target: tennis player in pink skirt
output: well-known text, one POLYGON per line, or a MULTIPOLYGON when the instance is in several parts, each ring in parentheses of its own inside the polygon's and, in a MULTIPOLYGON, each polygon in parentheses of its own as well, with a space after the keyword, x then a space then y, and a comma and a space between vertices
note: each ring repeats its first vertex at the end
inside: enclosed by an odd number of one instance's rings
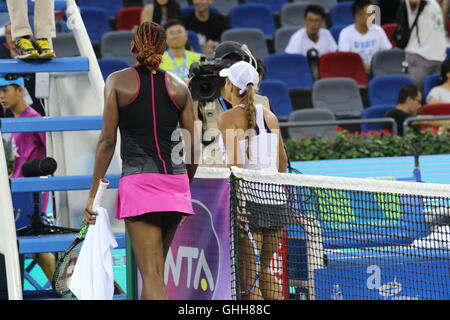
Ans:
POLYGON ((187 86, 181 79, 170 73, 162 71, 159 67, 166 45, 165 30, 156 23, 145 22, 136 29, 132 43, 132 52, 138 62, 136 66, 113 73, 106 79, 105 92, 105 106, 103 116, 103 125, 97 149, 92 185, 83 220, 87 224, 95 224, 96 213, 92 211, 93 200, 100 179, 104 177, 113 155, 116 143, 117 128, 120 128, 121 140, 122 174, 119 185, 115 217, 124 220, 143 281, 141 299, 167 299, 168 295, 164 284, 164 266, 167 253, 177 228, 188 216, 194 214, 191 202, 190 183, 194 177, 197 166, 194 158, 194 118, 192 97, 187 86), (178 124, 190 133, 191 139, 189 164, 180 163, 171 157, 173 147, 178 143, 170 139, 178 124))

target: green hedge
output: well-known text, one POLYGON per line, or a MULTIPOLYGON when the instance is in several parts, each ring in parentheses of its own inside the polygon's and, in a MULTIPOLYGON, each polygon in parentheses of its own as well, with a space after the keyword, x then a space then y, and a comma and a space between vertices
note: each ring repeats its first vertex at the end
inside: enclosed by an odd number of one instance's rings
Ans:
POLYGON ((286 145, 289 158, 292 161, 305 161, 335 159, 344 159, 382 157, 407 156, 413 155, 413 145, 421 155, 442 154, 450 154, 450 132, 445 128, 437 133, 429 129, 418 132, 408 128, 405 136, 392 135, 388 130, 376 131, 371 131, 367 133, 350 133, 339 128, 335 137, 331 139, 321 136, 317 136, 311 137, 307 136, 297 139, 291 139, 286 141, 286 145))

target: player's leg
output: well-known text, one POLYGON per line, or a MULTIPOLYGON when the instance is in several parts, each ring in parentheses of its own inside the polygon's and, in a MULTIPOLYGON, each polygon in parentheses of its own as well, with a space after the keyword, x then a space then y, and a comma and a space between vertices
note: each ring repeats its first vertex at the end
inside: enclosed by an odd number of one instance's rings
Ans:
POLYGON ((163 249, 164 261, 165 261, 167 254, 177 229, 182 217, 181 213, 169 213, 164 215, 163 220, 163 231, 162 229, 163 235, 162 233, 163 239, 163 249))
POLYGON ((137 264, 142 277, 143 287, 142 286, 141 300, 161 300, 168 299, 167 292, 164 283, 164 248, 163 243, 162 220, 161 215, 166 213, 149 213, 142 216, 126 219, 126 227, 132 243, 133 251, 135 255, 137 264))
MULTIPOLYGON (((259 286, 259 282, 256 277, 260 277, 260 273, 257 270, 255 251, 247 233, 245 230, 239 230, 240 237, 239 238, 239 263, 241 300, 262 300, 263 298, 259 286)), ((262 235, 256 232, 252 232, 252 237, 256 244, 258 254, 260 256, 262 235)))
POLYGON ((281 240, 282 230, 265 230, 263 233, 262 242, 263 244, 261 252, 261 274, 260 289, 264 299, 271 300, 282 300, 282 287, 279 283, 274 275, 272 275, 270 264, 281 240))

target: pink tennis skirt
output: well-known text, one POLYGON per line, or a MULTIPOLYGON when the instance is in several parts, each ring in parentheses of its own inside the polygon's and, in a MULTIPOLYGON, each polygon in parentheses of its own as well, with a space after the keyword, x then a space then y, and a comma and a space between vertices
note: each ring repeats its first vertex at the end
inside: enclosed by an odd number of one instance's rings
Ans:
POLYGON ((115 214, 115 219, 123 219, 133 217, 152 212, 178 212, 186 214, 194 214, 192 206, 189 180, 187 174, 168 175, 157 173, 143 173, 121 177, 119 184, 117 196, 117 202, 115 214))

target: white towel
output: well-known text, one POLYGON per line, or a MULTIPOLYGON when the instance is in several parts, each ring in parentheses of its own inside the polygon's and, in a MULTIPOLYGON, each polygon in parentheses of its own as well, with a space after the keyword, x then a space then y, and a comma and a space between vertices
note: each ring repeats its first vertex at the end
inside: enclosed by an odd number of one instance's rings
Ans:
POLYGON ((90 225, 86 237, 84 241, 70 281, 69 288, 79 300, 112 300, 114 292, 114 278, 112 264, 113 264, 111 250, 118 246, 114 236, 106 209, 99 207, 95 225, 90 225))

